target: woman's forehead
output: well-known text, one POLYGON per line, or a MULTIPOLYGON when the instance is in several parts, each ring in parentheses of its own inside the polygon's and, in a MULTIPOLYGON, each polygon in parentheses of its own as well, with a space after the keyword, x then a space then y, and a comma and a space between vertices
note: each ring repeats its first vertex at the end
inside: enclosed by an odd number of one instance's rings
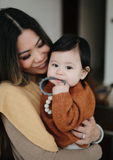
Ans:
POLYGON ((36 45, 36 42, 37 44, 40 38, 33 30, 29 29, 27 29, 23 30, 23 31, 19 36, 17 39, 17 48, 18 52, 23 52, 21 51, 27 50, 35 45, 36 45))

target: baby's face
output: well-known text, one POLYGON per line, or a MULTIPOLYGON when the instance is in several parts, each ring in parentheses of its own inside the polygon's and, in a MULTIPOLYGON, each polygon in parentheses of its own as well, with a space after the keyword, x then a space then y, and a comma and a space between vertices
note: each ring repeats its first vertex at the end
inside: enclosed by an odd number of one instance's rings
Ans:
POLYGON ((60 79, 61 80, 65 80, 66 82, 69 86, 69 87, 73 87, 74 86, 78 83, 80 79, 84 79, 86 77, 82 76, 84 75, 84 71, 82 67, 80 57, 79 52, 76 48, 76 50, 66 51, 67 52, 56 51, 52 53, 50 59, 48 69, 47 76, 50 77, 50 76, 53 77, 57 78, 59 80, 50 80, 53 84, 57 85, 57 83, 61 83, 60 79))

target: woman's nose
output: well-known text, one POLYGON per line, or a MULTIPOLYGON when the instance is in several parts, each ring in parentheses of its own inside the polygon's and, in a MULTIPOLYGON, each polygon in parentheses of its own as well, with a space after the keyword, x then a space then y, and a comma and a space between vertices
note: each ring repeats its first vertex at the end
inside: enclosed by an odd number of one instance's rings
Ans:
POLYGON ((42 52, 38 52, 37 54, 37 51, 34 55, 34 62, 36 63, 42 61, 44 57, 44 54, 42 52))

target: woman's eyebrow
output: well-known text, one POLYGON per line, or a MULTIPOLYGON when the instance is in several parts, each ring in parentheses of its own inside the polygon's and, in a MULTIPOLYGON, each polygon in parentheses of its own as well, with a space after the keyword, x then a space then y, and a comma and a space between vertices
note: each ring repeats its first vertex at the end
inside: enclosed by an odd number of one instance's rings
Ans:
POLYGON ((18 53, 18 57, 19 56, 25 53, 30 51, 31 50, 28 50, 18 53))
MULTIPOLYGON (((31 51, 29 50, 25 50, 27 51, 23 51, 19 53, 18 52, 18 56, 19 56, 25 53, 31 51)), ((35 46, 38 44, 41 39, 40 36, 37 42, 36 42, 35 46)))
POLYGON ((41 39, 40 36, 38 40, 35 45, 36 46, 38 44, 41 39))

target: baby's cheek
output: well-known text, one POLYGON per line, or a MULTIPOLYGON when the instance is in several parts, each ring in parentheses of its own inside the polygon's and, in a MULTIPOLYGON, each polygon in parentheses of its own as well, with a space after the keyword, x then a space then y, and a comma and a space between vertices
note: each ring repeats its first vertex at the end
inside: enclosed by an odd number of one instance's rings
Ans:
POLYGON ((68 85, 71 87, 75 86, 77 84, 79 80, 72 77, 73 78, 69 78, 68 81, 68 85))
POLYGON ((47 73, 47 77, 53 76, 52 75, 52 71, 48 70, 47 73))

